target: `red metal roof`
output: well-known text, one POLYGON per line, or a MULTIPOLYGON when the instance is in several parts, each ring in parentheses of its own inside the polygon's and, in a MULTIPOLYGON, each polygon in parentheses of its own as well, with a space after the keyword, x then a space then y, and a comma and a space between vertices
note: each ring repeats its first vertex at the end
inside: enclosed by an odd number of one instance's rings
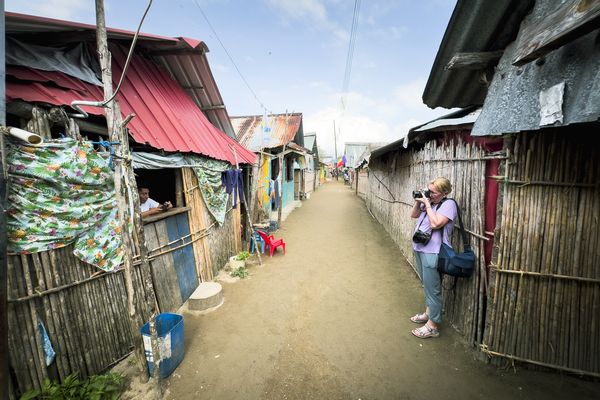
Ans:
MULTIPOLYGON (((198 40, 181 37, 169 37, 140 33, 136 47, 144 49, 146 54, 166 69, 192 99, 208 118, 211 123, 234 139, 235 134, 226 108, 211 71, 206 54, 209 50, 205 43, 198 40)), ((69 32, 71 37, 95 42, 95 25, 74 22, 9 12, 5 12, 5 27, 7 36, 25 33, 29 35, 40 34, 52 35, 69 32)), ((109 40, 131 40, 135 32, 107 27, 107 35, 109 40)))
POLYGON ((265 124, 263 124, 263 116, 259 115, 253 116, 249 116, 231 117, 231 121, 235 131, 238 141, 246 147, 254 151, 260 150, 260 148, 272 148, 284 145, 292 141, 297 133, 302 127, 302 113, 294 113, 292 114, 281 114, 269 115, 265 124), (268 132, 263 131, 266 126, 268 132))
MULTIPOLYGON (((197 153, 235 164, 234 149, 239 163, 254 163, 256 156, 210 123, 206 117, 179 85, 162 69, 153 62, 138 55, 134 55, 117 98, 124 116, 135 112, 136 116, 128 125, 132 138, 139 143, 145 143, 155 148, 173 152, 188 152, 197 153)), ((43 102, 55 105, 68 105, 74 100, 102 100, 102 89, 59 72, 40 71, 25 67, 7 66, 6 74, 23 81, 8 80, 6 90, 8 100, 20 99, 32 102, 43 102)), ((111 47, 114 87, 118 83, 126 57, 126 49, 114 43, 111 47)), ((100 108, 83 107, 87 112, 97 115, 104 115, 104 110, 100 108)))

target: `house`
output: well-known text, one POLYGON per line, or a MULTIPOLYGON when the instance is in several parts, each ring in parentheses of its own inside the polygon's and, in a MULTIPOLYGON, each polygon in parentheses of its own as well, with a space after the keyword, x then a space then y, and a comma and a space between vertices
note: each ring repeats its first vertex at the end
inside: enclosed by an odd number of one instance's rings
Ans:
POLYGON ((301 113, 280 114, 230 117, 239 143, 257 153, 260 159, 255 178, 255 185, 257 197, 257 207, 264 216, 255 220, 267 218, 278 221, 279 207, 281 201, 281 212, 283 220, 297 206, 304 193, 303 170, 307 169, 307 151, 304 147, 304 133, 301 113))
MULTIPOLYGON (((99 373, 128 353, 140 334, 129 321, 124 276, 120 267, 123 246, 116 218, 115 195, 111 165, 120 153, 114 148, 124 144, 108 142, 104 108, 82 106, 88 117, 70 106, 75 100, 103 100, 95 49, 95 26, 13 13, 6 13, 6 124, 36 133, 45 140, 41 145, 10 143, 9 167, 11 171, 8 226, 9 238, 9 296, 8 301, 11 389, 13 396, 40 386, 46 377, 61 380, 76 371, 83 377, 99 373), (53 358, 43 351, 38 332, 44 331, 55 351, 53 358)), ((150 185, 154 199, 171 201, 175 208, 144 220, 144 237, 136 237, 132 287, 137 295, 134 303, 136 324, 141 327, 155 309, 148 299, 156 297, 160 312, 177 310, 202 280, 210 280, 230 256, 241 249, 240 227, 243 223, 239 207, 233 209, 221 187, 221 172, 237 170, 238 165, 252 165, 256 156, 234 140, 231 124, 206 59, 207 46, 198 40, 141 34, 116 99, 128 123, 130 159, 140 184, 150 185), (153 285, 144 280, 139 261, 142 241, 146 243, 153 285)), ((120 80, 134 33, 113 28, 107 31, 115 88, 120 80)), ((128 188, 132 199, 137 199, 135 186, 128 188)))
POLYGON ((377 149, 386 145, 388 143, 367 143, 363 151, 359 156, 354 158, 354 166, 352 170, 353 178, 351 181, 351 186, 359 197, 365 198, 368 188, 368 165, 370 158, 372 152, 377 149))
POLYGON ((439 49, 423 95, 424 103, 431 107, 463 108, 457 113, 412 129, 404 139, 373 152, 370 161, 368 205, 410 259, 410 224, 404 221, 411 203, 410 192, 438 175, 447 176, 454 186, 452 194, 462 207, 466 228, 478 256, 477 270, 471 279, 459 281, 454 290, 447 290, 444 296, 446 319, 464 335, 466 340, 497 363, 509 360, 597 378, 600 374, 600 352, 594 351, 600 315, 596 312, 600 295, 600 272, 594 260, 600 255, 598 226, 594 221, 600 181, 600 157, 594 138, 600 115, 596 77, 600 70, 600 50, 597 45, 598 28, 594 18, 599 8, 596 3, 539 1, 490 1, 458 0, 439 49))
POLYGON ((316 133, 308 133, 304 135, 304 146, 307 150, 307 168, 305 169, 304 186, 304 198, 310 198, 310 194, 317 189, 320 184, 320 177, 319 156, 316 133))

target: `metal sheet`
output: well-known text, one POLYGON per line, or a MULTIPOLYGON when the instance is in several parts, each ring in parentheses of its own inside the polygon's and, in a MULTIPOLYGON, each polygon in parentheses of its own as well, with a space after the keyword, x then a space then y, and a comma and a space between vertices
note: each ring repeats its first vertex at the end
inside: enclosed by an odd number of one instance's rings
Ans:
MULTIPOLYGON (((234 149, 239 163, 254 163, 256 156, 211 124, 203 113, 176 82, 154 62, 136 55, 132 60, 120 92, 117 96, 124 116, 135 112, 136 116, 129 124, 130 133, 136 142, 147 144, 154 148, 175 152, 189 152, 196 153, 235 164, 234 149)), ((6 73, 22 80, 7 82, 7 99, 12 100, 19 99, 32 102, 44 102, 55 105, 68 105, 75 100, 102 100, 101 88, 75 79, 58 72, 39 71, 24 67, 12 67, 6 73), (65 87, 59 86, 66 81, 65 87)), ((126 49, 114 43, 111 47, 113 66, 113 78, 116 87, 126 56, 126 49)), ((103 115, 103 110, 98 108, 84 107, 90 114, 103 115)))
MULTIPOLYGON (((208 48, 204 42, 193 39, 181 37, 177 38, 141 33, 136 45, 152 56, 155 61, 164 67, 202 111, 211 123, 230 137, 235 139, 235 133, 231 124, 228 113, 209 66, 206 55, 208 48)), ((95 25, 85 24, 61 20, 8 12, 5 15, 7 35, 27 33, 27 34, 44 33, 52 34, 66 32, 95 35, 95 25)), ((107 27, 107 33, 109 40, 122 39, 131 40, 135 32, 107 27)))
POLYGON ((238 141, 246 147, 254 151, 258 151, 262 148, 271 148, 278 147, 291 142, 302 127, 302 113, 295 113, 291 114, 280 114, 270 115, 263 121, 263 115, 247 116, 231 117, 231 121, 235 131, 238 141))

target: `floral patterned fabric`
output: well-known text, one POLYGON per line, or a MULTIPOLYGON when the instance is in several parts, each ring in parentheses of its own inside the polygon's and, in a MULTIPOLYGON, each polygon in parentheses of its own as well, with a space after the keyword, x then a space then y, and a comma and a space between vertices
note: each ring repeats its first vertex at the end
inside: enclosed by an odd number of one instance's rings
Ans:
POLYGON ((210 213, 215 219, 219 225, 223 225, 227 208, 228 196, 225 189, 222 185, 221 173, 230 168, 230 164, 227 162, 196 156, 188 156, 186 158, 193 168, 199 183, 199 187, 205 203, 210 213))
POLYGON ((10 143, 7 150, 10 180, 9 207, 7 214, 8 251, 15 253, 34 253, 59 248, 74 242, 74 254, 83 261, 106 271, 113 271, 122 263, 123 253, 113 180, 113 174, 108 165, 107 155, 97 153, 90 142, 81 142, 68 138, 50 140, 40 145, 30 145, 10 143))

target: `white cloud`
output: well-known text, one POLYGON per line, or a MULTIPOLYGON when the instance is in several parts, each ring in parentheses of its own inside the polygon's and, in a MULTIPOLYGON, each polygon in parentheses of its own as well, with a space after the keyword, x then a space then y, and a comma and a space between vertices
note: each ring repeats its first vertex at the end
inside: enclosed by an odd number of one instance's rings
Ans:
POLYGON ((289 20, 299 21, 305 23, 309 26, 322 30, 331 32, 338 43, 347 43, 349 39, 349 32, 337 23, 330 19, 325 5, 323 0, 265 0, 271 7, 282 12, 284 17, 281 22, 284 26, 292 26, 289 20))
MULTIPOLYGON (((389 96, 382 96, 370 97, 358 92, 349 92, 346 97, 346 109, 342 112, 339 107, 331 106, 326 106, 315 112, 304 114, 304 131, 317 131, 317 143, 330 154, 334 154, 333 120, 336 122, 338 156, 343 152, 344 142, 391 142, 401 139, 411 128, 450 112, 443 109, 431 110, 422 103, 421 96, 425 82, 425 79, 418 79, 396 87, 391 91, 389 96)), ((329 104, 339 105, 340 94, 330 91, 318 95, 327 97, 329 104)))
POLYGON ((71 20, 77 19, 84 15, 88 16, 89 13, 92 17, 95 15, 95 9, 89 0, 54 0, 34 1, 12 0, 6 0, 5 5, 5 9, 9 11, 42 16, 52 18, 71 20))
POLYGON ((327 23, 327 12, 323 3, 318 0, 267 0, 267 3, 273 7, 279 9, 285 13, 290 17, 294 19, 303 19, 307 18, 312 20, 314 22, 321 24, 327 23))

